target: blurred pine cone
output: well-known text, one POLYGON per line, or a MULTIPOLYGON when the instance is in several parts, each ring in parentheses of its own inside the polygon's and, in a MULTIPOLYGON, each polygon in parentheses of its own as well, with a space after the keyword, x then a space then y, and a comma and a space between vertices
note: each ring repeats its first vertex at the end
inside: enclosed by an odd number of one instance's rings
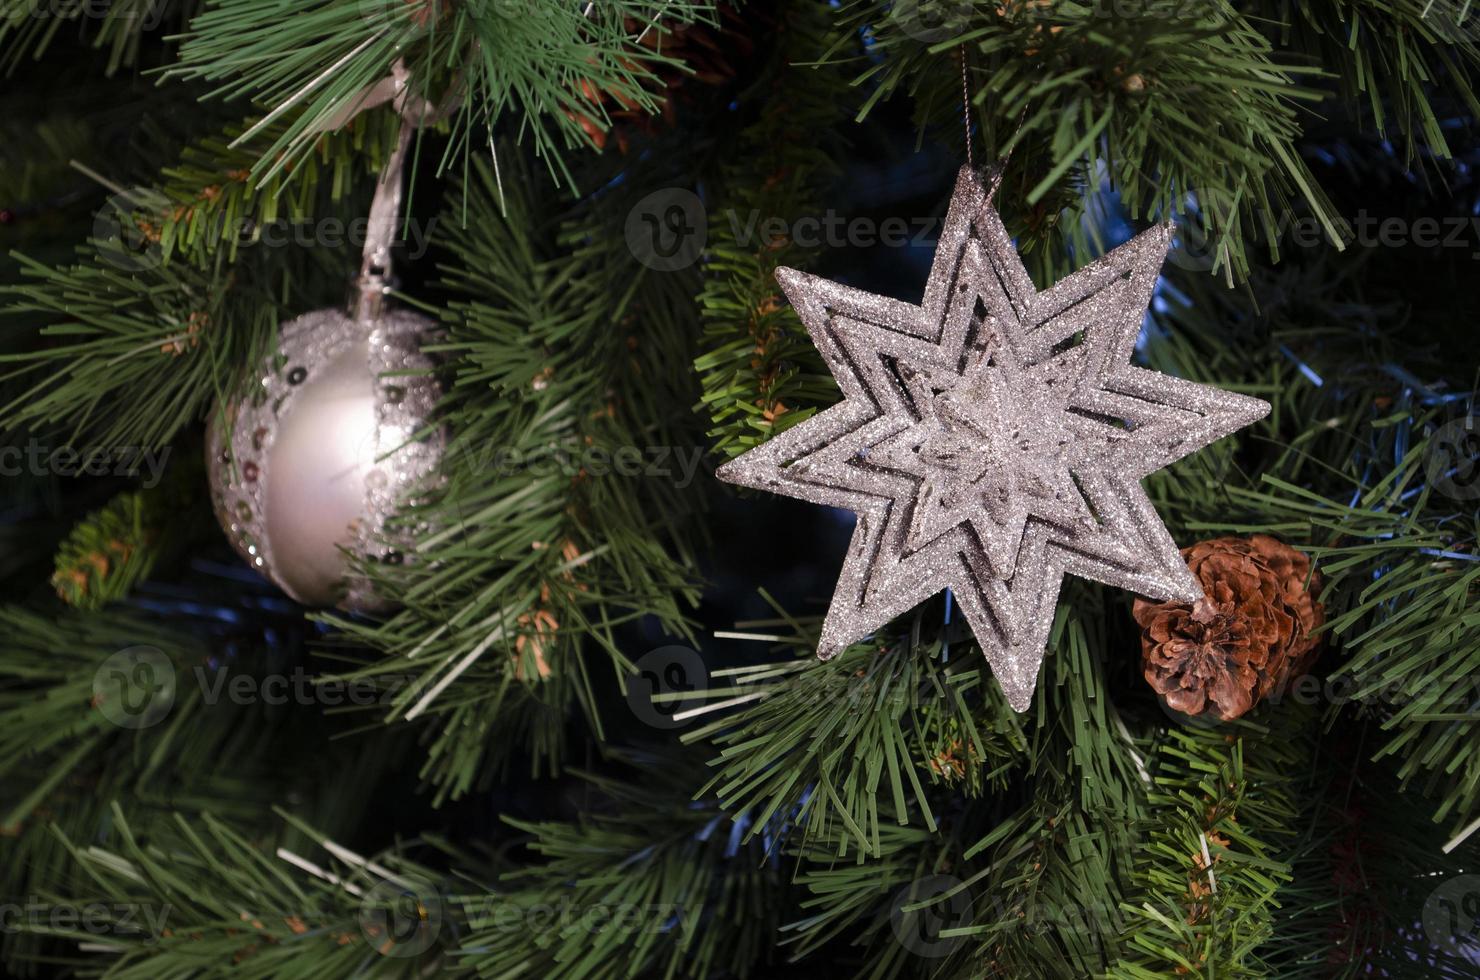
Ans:
POLYGON ((1169 708, 1193 717, 1214 709, 1224 721, 1241 716, 1278 686, 1308 669, 1320 641, 1311 634, 1325 622, 1324 608, 1316 598, 1321 584, 1307 557, 1271 536, 1255 535, 1249 538, 1225 537, 1201 541, 1181 551, 1207 595, 1195 604, 1135 600, 1132 614, 1142 629, 1144 677, 1169 708))
MULTIPOLYGON (((735 58, 748 58, 755 53, 754 18, 743 18, 733 6, 717 7, 718 27, 704 22, 667 24, 661 32, 629 17, 625 25, 646 49, 657 51, 682 63, 683 67, 662 63, 648 66, 656 77, 648 82, 661 90, 663 97, 661 112, 656 117, 638 109, 636 102, 619 92, 603 90, 585 80, 575 83, 590 106, 590 111, 566 110, 567 115, 585 130, 597 149, 604 149, 611 135, 620 153, 626 154, 634 137, 641 135, 651 136, 676 125, 676 105, 696 99, 695 89, 714 89, 735 81, 738 71, 735 58), (609 120, 605 127, 593 116, 604 110, 609 120)), ((641 66, 628 62, 627 67, 637 73, 641 66)))

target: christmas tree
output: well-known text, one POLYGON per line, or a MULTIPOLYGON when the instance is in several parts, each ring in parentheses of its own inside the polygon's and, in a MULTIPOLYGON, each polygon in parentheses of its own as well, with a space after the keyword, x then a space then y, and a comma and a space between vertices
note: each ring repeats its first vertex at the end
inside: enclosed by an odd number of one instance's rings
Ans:
POLYGON ((1421 977, 1480 976, 1480 369, 1474 329, 1480 249, 1480 15, 1463 0, 0 0, 0 487, 0 975, 154 977, 1421 977))

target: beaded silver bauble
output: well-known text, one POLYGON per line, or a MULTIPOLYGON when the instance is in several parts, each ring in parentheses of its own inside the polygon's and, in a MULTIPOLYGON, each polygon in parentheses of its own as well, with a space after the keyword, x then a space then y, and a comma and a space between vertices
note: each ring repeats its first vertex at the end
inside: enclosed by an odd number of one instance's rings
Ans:
POLYGON ((278 348, 261 367, 258 381, 242 399, 213 414, 207 445, 213 504, 220 523, 242 558, 300 603, 363 612, 385 611, 395 598, 376 595, 364 575, 352 574, 348 554, 395 564, 406 560, 415 528, 388 528, 387 519, 433 480, 446 443, 443 432, 428 427, 441 392, 420 345, 435 325, 432 320, 410 311, 385 309, 372 318, 357 320, 336 309, 308 313, 281 326, 278 348))

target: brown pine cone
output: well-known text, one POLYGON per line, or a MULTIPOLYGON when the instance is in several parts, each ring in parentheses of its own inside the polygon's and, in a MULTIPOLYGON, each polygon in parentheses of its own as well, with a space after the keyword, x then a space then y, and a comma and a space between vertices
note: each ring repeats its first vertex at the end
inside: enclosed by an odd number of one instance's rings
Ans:
MULTIPOLYGON (((758 28, 754 18, 747 19, 730 6, 716 8, 721 21, 718 27, 705 23, 668 22, 661 31, 631 17, 624 22, 631 35, 641 38, 642 46, 682 62, 683 67, 661 62, 647 66, 655 77, 643 79, 663 99, 660 117, 641 111, 629 93, 599 89, 587 79, 576 83, 585 105, 565 109, 565 114, 583 128, 598 150, 605 148, 609 136, 614 135, 619 152, 627 154, 630 140, 638 134, 652 135, 671 127, 675 121, 675 104, 693 99, 695 87, 717 87, 734 81, 738 69, 731 61, 738 55, 749 56, 756 48, 751 32, 758 28), (607 111, 609 128, 604 128, 595 118, 603 106, 607 111)), ((623 66, 639 76, 644 67, 628 60, 623 66)))
POLYGON ((1313 659, 1319 640, 1311 634, 1325 622, 1324 609, 1316 598, 1320 585, 1319 574, 1310 574, 1310 559, 1271 536, 1257 534, 1249 538, 1227 537, 1201 541, 1181 551, 1207 595, 1195 604, 1135 600, 1132 614, 1142 629, 1144 678, 1171 709, 1192 717, 1212 708, 1224 721, 1239 717, 1286 680, 1304 671, 1313 659))

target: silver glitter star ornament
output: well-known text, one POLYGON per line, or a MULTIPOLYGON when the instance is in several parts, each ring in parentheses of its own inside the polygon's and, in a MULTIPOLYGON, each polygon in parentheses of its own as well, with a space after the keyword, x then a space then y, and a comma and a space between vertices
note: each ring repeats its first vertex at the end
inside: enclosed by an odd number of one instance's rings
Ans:
POLYGON ((1152 228, 1043 291, 1035 290, 992 203, 999 177, 981 178, 968 166, 959 176, 921 305, 904 303, 784 268, 776 275, 844 394, 844 400, 719 468, 718 476, 730 482, 853 511, 858 520, 821 636, 818 656, 828 659, 946 587, 952 590, 1011 706, 1023 712, 1031 701, 1065 572, 1162 599, 1196 600, 1204 594, 1139 483, 1143 477, 1267 415, 1266 402, 1132 366, 1130 360, 1172 233, 1170 224, 1152 228))

